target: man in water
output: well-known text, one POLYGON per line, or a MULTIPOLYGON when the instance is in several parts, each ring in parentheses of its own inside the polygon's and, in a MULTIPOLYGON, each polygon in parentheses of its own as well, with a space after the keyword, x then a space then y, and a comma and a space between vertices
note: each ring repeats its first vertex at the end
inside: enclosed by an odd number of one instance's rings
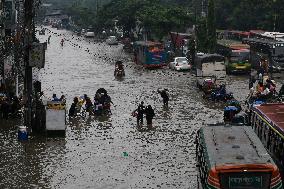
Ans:
POLYGON ((147 125, 148 129, 151 129, 152 127, 152 122, 153 118, 155 115, 154 111, 151 106, 152 105, 148 105, 145 110, 146 119, 147 121, 147 125))
POLYGON ((143 122, 143 116, 145 109, 144 102, 142 101, 139 105, 137 109, 137 124, 139 127, 140 123, 142 126, 143 122))
POLYGON ((75 116, 78 112, 77 111, 77 107, 79 102, 78 97, 75 97, 73 100, 73 102, 69 110, 69 114, 67 114, 71 117, 75 116))
POLYGON ((169 96, 167 91, 169 91, 167 89, 159 90, 158 88, 158 92, 161 96, 162 97, 164 106, 168 106, 169 96))
POLYGON ((64 39, 62 39, 60 43, 62 47, 64 44, 64 39))
POLYGON ((53 94, 52 99, 52 101, 60 101, 60 99, 57 99, 59 98, 55 95, 57 94, 53 94))

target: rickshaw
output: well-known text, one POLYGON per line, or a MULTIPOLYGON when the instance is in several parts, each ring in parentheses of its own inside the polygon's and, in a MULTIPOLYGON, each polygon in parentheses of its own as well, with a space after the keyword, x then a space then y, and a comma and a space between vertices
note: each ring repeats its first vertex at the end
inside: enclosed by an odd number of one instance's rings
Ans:
POLYGON ((118 61, 115 63, 115 67, 114 76, 117 77, 121 77, 125 76, 124 66, 122 62, 123 61, 118 61))
POLYGON ((204 79, 203 83, 200 87, 205 94, 206 95, 211 94, 211 93, 216 87, 215 79, 213 78, 207 78, 205 79, 204 79))

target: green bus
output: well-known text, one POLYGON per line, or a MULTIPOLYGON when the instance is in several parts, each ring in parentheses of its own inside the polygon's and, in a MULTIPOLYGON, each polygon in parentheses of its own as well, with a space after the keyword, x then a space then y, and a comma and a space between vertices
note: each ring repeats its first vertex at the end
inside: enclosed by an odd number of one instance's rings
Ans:
POLYGON ((264 147, 256 134, 251 127, 245 126, 218 125, 216 126, 204 126, 197 132, 196 143, 196 157, 198 172, 198 189, 282 189, 282 182, 279 170, 277 166, 264 147))
POLYGON ((250 54, 249 46, 246 44, 242 44, 241 42, 232 40, 218 40, 217 45, 217 53, 223 55, 226 59, 226 70, 227 74, 238 73, 247 73, 251 71, 250 54))

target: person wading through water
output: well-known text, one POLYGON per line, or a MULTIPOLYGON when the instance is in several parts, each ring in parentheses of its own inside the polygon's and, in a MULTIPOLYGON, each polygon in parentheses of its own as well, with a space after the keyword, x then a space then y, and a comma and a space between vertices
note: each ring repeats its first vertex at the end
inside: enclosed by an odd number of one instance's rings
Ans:
POLYGON ((162 97, 164 106, 168 107, 169 96, 167 91, 169 90, 167 89, 159 90, 158 88, 158 92, 161 96, 162 97))
POLYGON ((133 112, 137 112, 137 126, 143 125, 143 116, 145 109, 144 102, 143 101, 139 104, 138 108, 133 112))
POLYGON ((153 118, 155 115, 154 110, 153 110, 151 105, 148 105, 145 110, 146 119, 147 121, 147 125, 148 129, 152 129, 152 122, 153 118))

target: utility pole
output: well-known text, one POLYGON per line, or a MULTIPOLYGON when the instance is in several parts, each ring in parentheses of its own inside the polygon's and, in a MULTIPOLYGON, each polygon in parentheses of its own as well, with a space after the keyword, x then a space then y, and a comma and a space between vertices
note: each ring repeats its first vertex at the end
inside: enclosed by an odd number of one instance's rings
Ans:
POLYGON ((4 6, 5 0, 0 0, 0 52, 0 76, 1 74, 0 81, 0 87, 5 84, 4 79, 5 81, 4 74, 5 76, 4 69, 4 58, 5 42, 5 24, 4 26, 5 20, 5 11, 4 6))
POLYGON ((34 24, 33 19, 35 14, 34 13, 34 0, 25 0, 24 5, 24 39, 25 37, 24 44, 24 49, 25 53, 24 57, 25 67, 25 78, 24 82, 25 84, 25 88, 24 92, 26 100, 25 107, 25 124, 28 128, 29 132, 32 127, 32 79, 33 81, 32 74, 32 68, 29 64, 29 54, 31 46, 34 40, 33 37, 35 36, 33 35, 34 29, 34 24))

